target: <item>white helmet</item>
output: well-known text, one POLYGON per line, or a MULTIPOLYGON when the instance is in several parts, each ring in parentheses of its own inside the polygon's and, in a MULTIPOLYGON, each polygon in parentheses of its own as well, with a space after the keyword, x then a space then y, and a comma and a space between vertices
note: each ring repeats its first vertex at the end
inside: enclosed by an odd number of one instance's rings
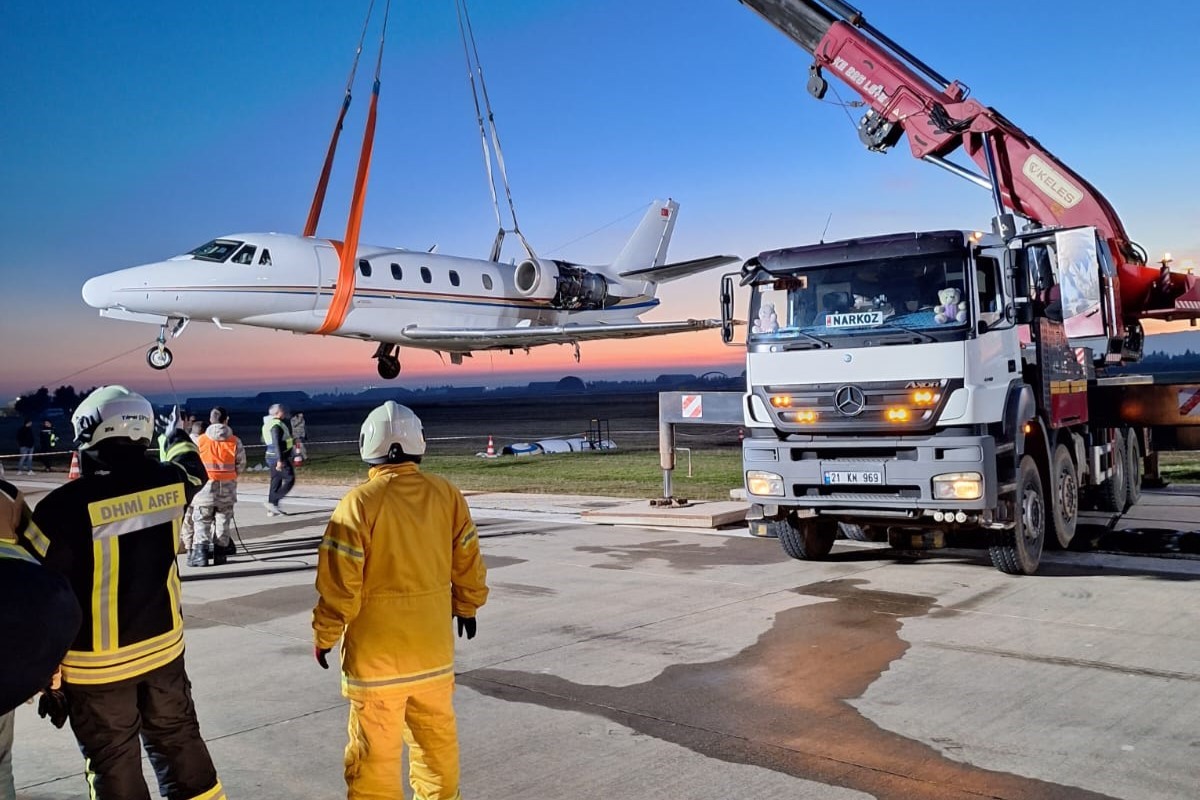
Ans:
POLYGON ((111 385, 96 389, 83 400, 71 418, 76 443, 80 450, 85 450, 104 440, 115 439, 150 442, 154 431, 153 407, 145 398, 119 385, 111 385))
POLYGON ((363 461, 370 464, 381 464, 398 455, 420 456, 424 454, 426 446, 420 419, 408 408, 393 401, 388 401, 369 413, 360 430, 360 455, 363 461), (398 447, 400 453, 392 452, 392 446, 398 447))

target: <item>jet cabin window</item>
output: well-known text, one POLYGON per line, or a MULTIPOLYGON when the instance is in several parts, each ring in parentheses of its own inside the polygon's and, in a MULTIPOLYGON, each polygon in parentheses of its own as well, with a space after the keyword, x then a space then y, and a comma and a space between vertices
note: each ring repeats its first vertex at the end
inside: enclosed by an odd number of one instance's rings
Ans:
POLYGON ((458 287, 460 284, 460 279, 459 275, 457 271, 451 270, 449 273, 449 279, 452 286, 458 287))
POLYGON ((250 265, 253 264, 253 260, 257 250, 256 246, 250 245, 246 245, 232 258, 231 263, 250 265))
POLYGON ((492 276, 483 273, 482 278, 482 282, 484 289, 489 291, 493 289, 493 285, 492 276))
POLYGON ((401 266, 397 263, 391 263, 390 266, 393 279, 398 281, 402 280, 403 275, 401 266))
POLYGON ((213 262, 224 262, 244 243, 240 241, 218 239, 209 242, 189 252, 195 259, 213 262))
POLYGON ((430 268, 422 266, 420 271, 421 277, 423 282, 427 284, 432 283, 432 278, 430 268))
POLYGON ((372 268, 370 263, 365 259, 360 259, 358 263, 359 270, 363 277, 370 277, 372 274, 372 268))

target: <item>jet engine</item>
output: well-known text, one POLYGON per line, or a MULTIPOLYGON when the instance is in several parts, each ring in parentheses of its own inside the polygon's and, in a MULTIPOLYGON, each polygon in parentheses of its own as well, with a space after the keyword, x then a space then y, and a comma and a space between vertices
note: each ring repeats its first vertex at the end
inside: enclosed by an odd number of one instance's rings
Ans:
POLYGON ((525 297, 550 301, 552 308, 567 310, 595 310, 604 308, 616 302, 616 298, 610 297, 608 281, 604 276, 568 262, 538 259, 527 259, 517 265, 514 275, 514 282, 518 293, 525 297))

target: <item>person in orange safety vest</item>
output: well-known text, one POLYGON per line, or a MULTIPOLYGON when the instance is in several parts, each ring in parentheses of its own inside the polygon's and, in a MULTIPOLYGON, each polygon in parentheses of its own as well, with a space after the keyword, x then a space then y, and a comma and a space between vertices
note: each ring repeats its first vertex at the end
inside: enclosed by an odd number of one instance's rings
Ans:
POLYGON ((371 466, 368 480, 345 495, 334 510, 320 546, 316 585, 319 598, 313 614, 314 654, 321 667, 328 668, 326 656, 341 638, 342 692, 350 700, 349 739, 345 754, 345 776, 350 800, 402 797, 401 757, 404 744, 409 746, 409 779, 415 800, 455 800, 460 798, 457 731, 452 699, 454 684, 454 640, 451 619, 457 620, 458 636, 475 637, 477 612, 487 599, 486 573, 476 529, 462 493, 445 479, 418 470, 426 446, 419 418, 409 409, 390 400, 369 414, 360 432, 360 456, 371 466))
POLYGON ((246 468, 246 454, 242 443, 228 425, 228 415, 224 408, 216 407, 210 413, 210 424, 196 443, 209 480, 192 502, 195 536, 188 560, 188 566, 208 566, 210 561, 220 566, 234 550, 232 535, 234 523, 234 508, 237 497, 237 477, 246 468))

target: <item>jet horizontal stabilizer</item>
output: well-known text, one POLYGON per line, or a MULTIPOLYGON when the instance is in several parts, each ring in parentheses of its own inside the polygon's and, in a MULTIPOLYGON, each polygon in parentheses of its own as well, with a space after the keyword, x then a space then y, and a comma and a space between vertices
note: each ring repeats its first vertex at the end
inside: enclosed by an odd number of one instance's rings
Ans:
POLYGON ((739 256, 729 255, 717 255, 702 258, 634 270, 619 273, 620 278, 635 278, 660 283, 679 279, 694 274, 732 263, 738 262, 742 260, 739 256))

